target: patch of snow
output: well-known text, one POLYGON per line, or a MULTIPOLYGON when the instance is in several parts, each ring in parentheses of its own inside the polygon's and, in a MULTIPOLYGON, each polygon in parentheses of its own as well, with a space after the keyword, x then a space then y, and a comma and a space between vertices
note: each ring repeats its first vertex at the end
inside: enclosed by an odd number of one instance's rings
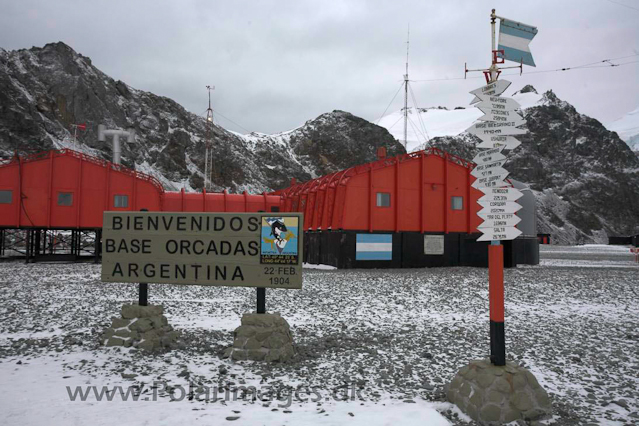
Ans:
POLYGON ((337 268, 331 265, 317 264, 303 263, 303 268, 306 269, 326 270, 336 270, 337 268))
POLYGON ((613 122, 606 125, 606 128, 611 131, 617 132, 620 138, 626 142, 634 151, 639 151, 639 106, 636 109, 626 114, 613 122))

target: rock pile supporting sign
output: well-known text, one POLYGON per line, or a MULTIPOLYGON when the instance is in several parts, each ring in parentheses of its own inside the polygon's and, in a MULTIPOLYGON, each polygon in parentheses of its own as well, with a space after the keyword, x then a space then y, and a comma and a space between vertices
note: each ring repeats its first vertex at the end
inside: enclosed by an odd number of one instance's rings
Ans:
POLYGON ((102 281, 212 285, 278 288, 302 288, 302 276, 303 246, 302 242, 303 218, 300 213, 174 213, 152 212, 105 212, 103 223, 103 242, 102 281))
POLYGON ((499 80, 469 92, 476 96, 471 103, 479 102, 476 106, 485 114, 466 131, 479 137, 483 141, 476 147, 485 150, 478 153, 473 160, 476 166, 471 173, 476 179, 472 186, 485 194, 477 201, 482 208, 477 214, 485 221, 477 227, 483 234, 477 241, 512 240, 522 233, 515 226, 521 219, 514 214, 522 207, 515 201, 522 196, 521 192, 514 188, 509 187, 505 180, 508 175, 508 171, 502 167, 508 158, 503 151, 515 149, 521 143, 513 136, 527 133, 528 131, 517 127, 525 124, 525 120, 516 112, 520 105, 513 99, 499 96, 511 85, 509 81, 499 80))

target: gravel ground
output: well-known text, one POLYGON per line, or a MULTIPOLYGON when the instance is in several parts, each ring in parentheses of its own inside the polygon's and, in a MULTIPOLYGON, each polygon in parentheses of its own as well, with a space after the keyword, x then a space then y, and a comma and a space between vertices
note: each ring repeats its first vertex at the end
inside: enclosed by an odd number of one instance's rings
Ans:
MULTIPOLYGON (((267 290, 267 310, 280 312, 291 324, 299 356, 290 364, 267 364, 220 359, 225 348, 232 344, 232 330, 239 325, 241 314, 255 308, 255 290, 244 288, 150 285, 150 303, 163 305, 170 323, 182 332, 181 347, 174 351, 149 355, 130 349, 100 347, 98 338, 124 303, 137 300, 136 285, 100 283, 98 264, 31 264, 0 262, 0 406, 15 423, 30 424, 26 419, 38 419, 38 413, 28 415, 13 403, 25 398, 31 373, 40 385, 66 395, 65 385, 144 385, 146 393, 154 382, 160 382, 159 399, 168 401, 170 388, 191 383, 203 386, 268 386, 281 390, 287 387, 319 389, 323 399, 311 402, 296 401, 288 407, 278 402, 203 402, 193 398, 185 412, 199 420, 216 405, 208 421, 248 421, 254 413, 260 423, 304 424, 305 417, 285 417, 298 411, 332 419, 336 424, 359 424, 369 412, 393 425, 419 409, 439 411, 451 424, 468 424, 469 419, 444 400, 443 387, 470 360, 485 357, 489 349, 487 270, 476 268, 442 268, 395 270, 305 270, 303 290, 267 290), (324 399, 342 391, 360 395, 360 400, 344 402, 324 399)), ((542 247, 542 265, 505 270, 507 357, 529 368, 552 398, 554 414, 544 424, 639 424, 639 265, 633 264, 627 247, 588 246, 580 247, 542 247)), ((87 420, 87 403, 96 411, 102 402, 70 403, 68 397, 51 405, 66 412, 64 419, 87 420)), ((153 403, 135 412, 162 411, 153 403)), ((143 424, 143 419, 134 416, 127 424, 143 424)), ((41 421, 48 419, 47 409, 40 411, 41 421)))

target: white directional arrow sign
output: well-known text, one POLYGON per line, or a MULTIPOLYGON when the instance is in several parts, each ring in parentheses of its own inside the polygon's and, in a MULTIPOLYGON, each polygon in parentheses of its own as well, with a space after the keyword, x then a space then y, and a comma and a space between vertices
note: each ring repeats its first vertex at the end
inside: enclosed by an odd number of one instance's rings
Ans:
POLYGON ((487 228, 481 232, 487 231, 483 235, 478 238, 477 241, 485 241, 508 240, 512 240, 522 234, 523 232, 514 227, 499 227, 497 228, 487 228))
POLYGON ((478 178, 473 182, 471 186, 476 189, 484 188, 484 187, 488 188, 497 187, 502 187, 506 185, 505 179, 508 174, 507 170, 505 173, 501 174, 483 177, 478 178))
MULTIPOLYGON (((494 121, 506 121, 518 119, 522 118, 520 114, 515 110, 498 109, 487 107, 478 107, 478 109, 482 111, 486 116, 503 117, 494 121)), ((488 120, 482 120, 485 121, 490 121, 488 120)), ((479 119, 480 121, 483 117, 479 119)))
POLYGON ((490 96, 491 95, 500 95, 510 86, 511 82, 504 80, 499 80, 469 92, 475 96, 475 100, 474 98, 471 104, 476 102, 481 101, 480 95, 490 96))
MULTIPOLYGON (((516 113, 512 112, 512 115, 508 116, 497 115, 489 114, 485 114, 477 119, 486 122, 507 123, 515 127, 520 126, 526 123, 524 119, 516 113)), ((502 112, 508 112, 507 110, 502 112)))
POLYGON ((508 220, 517 216, 513 213, 487 213, 480 215, 478 214, 482 219, 487 220, 508 220))
POLYGON ((501 167, 505 162, 505 158, 495 162, 478 165, 471 171, 471 175, 477 178, 496 175, 507 173, 507 171, 501 167))
POLYGON ((492 211, 492 213, 514 213, 520 210, 523 207, 515 201, 478 201, 478 204, 484 208, 480 212, 488 211, 495 209, 500 211, 492 211))
POLYGON ((521 108, 521 106, 516 100, 506 97, 494 96, 478 95, 482 102, 475 106, 479 108, 499 109, 504 110, 515 110, 521 108))
POLYGON ((485 136, 480 138, 484 141, 476 145, 477 148, 492 148, 501 147, 504 149, 512 150, 519 146, 522 143, 513 136, 493 136, 487 137, 485 136))
POLYGON ((478 122, 469 127, 466 131, 479 137, 484 140, 492 136, 519 135, 528 133, 528 131, 523 129, 518 129, 515 122, 478 122))
POLYGON ((478 201, 516 201, 524 195, 520 191, 514 188, 480 188, 484 194, 478 201))
POLYGON ((508 171, 501 166, 505 160, 501 162, 496 163, 477 166, 471 171, 471 175, 477 178, 482 178, 494 176, 504 176, 504 177, 508 175, 508 171))
MULTIPOLYGON (((514 226, 518 224, 521 220, 519 216, 512 214, 509 218, 499 219, 486 219, 482 224, 478 226, 478 229, 492 228, 496 227, 505 226, 514 226)), ((501 216, 506 216, 505 214, 501 216)))
POLYGON ((479 166, 479 165, 496 162, 506 159, 506 156, 500 153, 504 150, 504 146, 498 147, 479 152, 473 159, 472 161, 479 166))

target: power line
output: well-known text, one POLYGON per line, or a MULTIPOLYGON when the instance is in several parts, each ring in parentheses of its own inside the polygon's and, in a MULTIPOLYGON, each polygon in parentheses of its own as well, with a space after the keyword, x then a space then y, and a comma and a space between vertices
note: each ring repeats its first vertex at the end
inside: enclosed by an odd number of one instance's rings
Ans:
MULTIPOLYGON (((639 54, 630 55, 621 57, 606 59, 586 64, 576 66, 545 70, 533 71, 528 72, 525 74, 532 74, 556 72, 567 71, 577 69, 608 68, 611 67, 618 67, 635 63, 639 61, 634 61, 617 64, 610 63, 610 61, 619 60, 639 56, 639 54), (609 63, 606 65, 600 65, 603 63, 609 63)), ((410 80, 413 82, 427 82, 457 80, 463 80, 467 78, 456 77, 454 78, 424 79, 416 80, 410 80)), ((468 77, 467 79, 475 79, 484 78, 483 76, 476 76, 472 77, 468 77)), ((505 73, 502 75, 516 75, 516 73, 505 73)))
POLYGON ((253 132, 244 127, 220 113, 218 109, 217 111, 217 115, 220 116, 228 121, 244 130, 248 133, 249 133, 253 132))
POLYGON ((613 0, 607 0, 608 2, 623 6, 627 8, 628 8, 639 11, 639 9, 632 6, 627 5, 619 2, 617 2, 613 0))

